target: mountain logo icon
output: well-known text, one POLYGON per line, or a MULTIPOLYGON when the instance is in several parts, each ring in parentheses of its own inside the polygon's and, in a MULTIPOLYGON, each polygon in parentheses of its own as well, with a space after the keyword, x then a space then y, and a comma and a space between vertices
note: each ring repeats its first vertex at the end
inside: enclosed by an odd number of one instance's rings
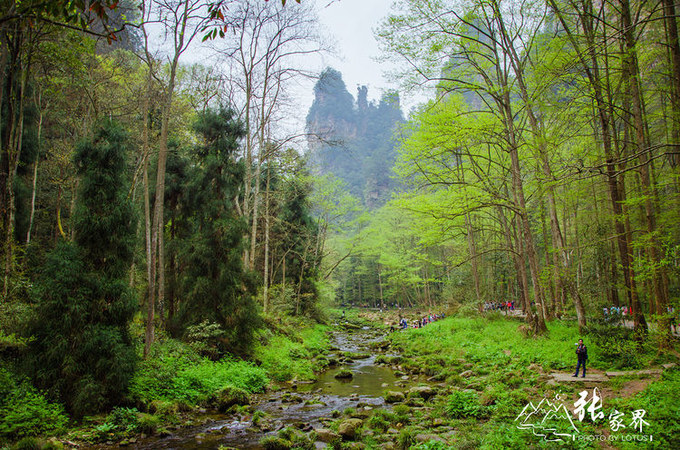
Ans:
POLYGON ((522 411, 515 420, 518 429, 531 430, 533 434, 541 438, 546 441, 556 441, 573 440, 575 435, 579 433, 579 431, 572 420, 570 411, 557 398, 554 403, 544 398, 536 405, 531 401, 524 407, 522 411))

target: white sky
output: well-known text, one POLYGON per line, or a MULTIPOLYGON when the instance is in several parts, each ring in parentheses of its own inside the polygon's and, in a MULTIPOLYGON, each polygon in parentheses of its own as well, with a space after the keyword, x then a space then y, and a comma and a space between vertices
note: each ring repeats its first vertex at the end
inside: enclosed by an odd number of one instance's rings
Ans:
POLYGON ((317 0, 320 7, 319 19, 322 25, 336 41, 336 48, 339 56, 327 58, 324 62, 340 71, 350 93, 356 97, 356 86, 361 85, 367 85, 369 89, 369 98, 378 99, 383 89, 396 87, 389 84, 383 77, 383 71, 380 64, 372 58, 379 56, 379 50, 377 42, 373 34, 373 29, 378 26, 380 21, 389 14, 392 0, 317 0))
MULTIPOLYGON (((335 52, 324 56, 316 55, 305 59, 301 64, 316 74, 328 66, 340 71, 349 92, 356 98, 357 86, 362 85, 368 86, 368 100, 378 100, 385 89, 398 89, 397 85, 387 80, 383 75, 390 67, 374 59, 381 54, 373 31, 390 12, 393 0, 301 0, 305 2, 314 2, 317 8, 322 32, 328 36, 332 42, 335 52)), ((313 88, 315 80, 300 81, 298 86, 290 86, 291 93, 297 103, 294 114, 290 115, 286 126, 303 130, 305 118, 313 100, 313 88)), ((426 100, 423 95, 407 96, 400 90, 402 110, 407 117, 411 107, 426 100)), ((186 61, 201 62, 205 55, 200 49, 200 39, 196 41, 197 51, 187 52, 186 61)), ((300 6, 293 0, 288 0, 285 7, 294 8, 300 6)))

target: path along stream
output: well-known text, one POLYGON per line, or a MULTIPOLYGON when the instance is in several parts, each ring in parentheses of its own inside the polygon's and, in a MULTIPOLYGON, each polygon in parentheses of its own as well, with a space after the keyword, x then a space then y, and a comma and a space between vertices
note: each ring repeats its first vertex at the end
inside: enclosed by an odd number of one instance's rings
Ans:
POLYGON ((355 354, 361 358, 351 359, 320 374, 316 381, 286 386, 279 391, 254 396, 252 404, 255 409, 266 413, 265 426, 254 427, 251 414, 224 416, 214 416, 204 425, 182 429, 169 436, 141 442, 133 447, 141 449, 215 449, 221 446, 241 448, 261 448, 259 442, 263 437, 276 434, 278 430, 287 426, 293 426, 305 431, 324 427, 324 423, 334 415, 334 411, 341 412, 347 408, 370 410, 389 407, 382 397, 386 390, 402 389, 410 385, 408 381, 398 379, 389 367, 376 364, 375 344, 383 339, 383 332, 366 327, 362 329, 345 331, 335 331, 331 339, 333 349, 328 359, 342 359, 343 355, 355 354), (352 371, 353 378, 345 380, 334 378, 342 370, 352 371))

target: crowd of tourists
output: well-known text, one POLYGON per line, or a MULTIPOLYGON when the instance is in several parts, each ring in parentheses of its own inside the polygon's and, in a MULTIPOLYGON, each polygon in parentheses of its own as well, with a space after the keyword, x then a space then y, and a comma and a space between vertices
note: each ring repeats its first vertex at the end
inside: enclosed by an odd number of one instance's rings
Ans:
POLYGON ((514 299, 513 301, 503 302, 485 302, 484 307, 484 311, 515 311, 514 303, 514 299))
MULTIPOLYGON (((444 318, 446 314, 441 313, 439 314, 431 314, 411 320, 410 328, 422 328, 428 324, 444 318)), ((400 317, 399 322, 399 329, 404 330, 409 328, 409 321, 404 317, 400 317)), ((390 328, 394 331, 394 325, 390 328)))

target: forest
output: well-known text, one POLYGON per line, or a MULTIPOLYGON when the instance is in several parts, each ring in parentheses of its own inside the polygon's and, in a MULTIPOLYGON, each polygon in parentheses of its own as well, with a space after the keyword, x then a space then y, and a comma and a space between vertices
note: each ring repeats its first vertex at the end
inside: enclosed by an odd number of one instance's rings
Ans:
POLYGON ((671 402, 680 382, 678 344, 680 320, 680 47, 677 3, 672 0, 395 0, 373 31, 394 88, 375 93, 362 83, 352 95, 336 67, 312 68, 303 61, 335 51, 317 12, 344 3, 307 0, 6 0, 0 6, 0 448, 316 448, 517 448, 598 447, 583 436, 606 436, 615 448, 628 448, 656 438, 653 448, 678 448, 680 408, 671 402), (523 406, 602 390, 608 417, 579 418, 571 443, 526 430, 523 406), (590 349, 589 377, 562 379, 576 361, 572 344, 581 337, 590 349), (615 412, 646 411, 649 431, 630 425, 625 436, 609 425, 615 412), (312 106, 301 116, 299 87, 309 83, 312 106), (401 104, 414 91, 426 98, 405 114, 401 104))

